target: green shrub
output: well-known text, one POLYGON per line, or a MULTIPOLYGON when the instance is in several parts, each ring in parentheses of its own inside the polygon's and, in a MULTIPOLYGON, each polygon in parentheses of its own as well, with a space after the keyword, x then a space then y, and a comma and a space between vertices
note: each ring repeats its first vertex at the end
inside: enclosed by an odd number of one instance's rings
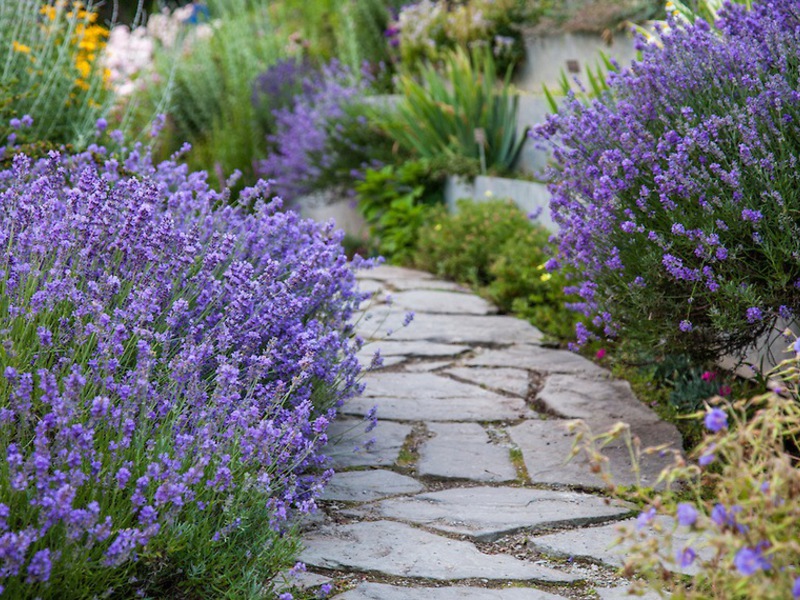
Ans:
POLYGON ((431 164, 425 161, 410 161, 398 167, 389 165, 379 169, 370 169, 366 171, 364 180, 356 185, 359 210, 369 225, 374 250, 391 262, 404 263, 410 260, 416 243, 418 232, 428 218, 431 207, 443 202, 443 176, 432 169, 431 164))
POLYGON ((421 229, 413 259, 414 265, 443 277, 468 284, 476 288, 505 311, 529 320, 544 331, 560 339, 570 339, 575 325, 575 315, 565 307, 566 298, 562 290, 566 282, 564 274, 552 274, 545 271, 549 233, 542 227, 533 223, 513 202, 501 200, 478 202, 463 200, 458 203, 458 213, 451 215, 443 208, 437 208, 428 215, 428 224, 421 229))

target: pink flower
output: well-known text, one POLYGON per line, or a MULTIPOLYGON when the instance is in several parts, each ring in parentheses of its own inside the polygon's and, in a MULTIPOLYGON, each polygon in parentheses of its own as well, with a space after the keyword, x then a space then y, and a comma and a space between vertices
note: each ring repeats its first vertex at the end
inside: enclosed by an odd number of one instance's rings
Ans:
POLYGON ((598 350, 596 354, 596 359, 600 360, 604 358, 606 354, 606 349, 602 348, 598 350))
POLYGON ((720 396, 727 396, 731 394, 732 393, 732 389, 731 387, 726 385, 722 385, 719 390, 719 392, 718 392, 720 396))
POLYGON ((715 379, 716 377, 716 373, 711 371, 706 371, 701 375, 701 379, 704 381, 711 381, 715 379))

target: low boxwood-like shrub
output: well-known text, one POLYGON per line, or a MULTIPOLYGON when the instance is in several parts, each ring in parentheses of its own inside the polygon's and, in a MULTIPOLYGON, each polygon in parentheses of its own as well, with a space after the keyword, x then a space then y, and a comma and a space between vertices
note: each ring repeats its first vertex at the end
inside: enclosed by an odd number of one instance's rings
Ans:
POLYGON ((548 250, 550 233, 544 228, 534 223, 511 201, 497 200, 482 202, 461 200, 456 214, 449 214, 443 206, 426 216, 426 224, 419 232, 419 237, 413 259, 415 265, 441 276, 471 285, 505 311, 514 313, 529 320, 544 331, 560 339, 569 339, 573 335, 576 317, 574 313, 566 308, 567 299, 563 292, 566 281, 564 274, 547 272, 544 266, 549 256, 548 250))
POLYGON ((0 171, 0 331, 0 448, 0 592, 9 598, 178 597, 269 597, 269 578, 292 557, 296 538, 286 534, 292 514, 309 511, 328 476, 323 455, 327 426, 342 401, 357 390, 358 367, 347 322, 359 300, 353 273, 334 230, 279 210, 264 182, 243 191, 237 204, 208 187, 205 174, 171 162, 154 165, 139 145, 118 158, 96 146, 74 157, 55 153, 37 162, 18 154, 11 169, 0 171))
POLYGON ((580 275, 574 289, 584 301, 584 311, 594 324, 652 351, 690 355, 698 362, 726 353, 739 353, 753 344, 780 319, 794 320, 800 307, 800 226, 794 216, 800 204, 797 156, 800 151, 799 14, 793 0, 754 1, 751 12, 739 5, 723 8, 715 31, 699 18, 691 24, 672 19, 659 44, 642 44, 643 58, 628 69, 610 76, 610 92, 587 106, 575 100, 539 129, 539 135, 553 143, 557 165, 552 175, 552 215, 560 226, 558 263, 572 266, 580 275))

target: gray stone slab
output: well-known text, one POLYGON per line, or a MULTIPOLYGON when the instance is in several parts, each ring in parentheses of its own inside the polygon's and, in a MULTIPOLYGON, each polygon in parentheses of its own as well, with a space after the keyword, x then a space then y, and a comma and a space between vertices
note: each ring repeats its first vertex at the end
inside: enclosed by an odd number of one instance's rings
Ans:
POLYGON ((601 600, 661 600, 662 596, 653 591, 646 592, 642 595, 628 594, 629 586, 625 585, 609 588, 594 588, 601 600))
POLYGON ((276 578, 276 583, 286 588, 292 588, 302 590, 309 590, 317 588, 334 580, 329 577, 315 573, 306 571, 301 571, 293 575, 287 570, 278 574, 276 578))
POLYGON ((371 269, 358 270, 355 276, 359 279, 371 279, 383 281, 388 281, 400 279, 424 279, 431 280, 435 278, 432 274, 422 271, 390 265, 383 264, 371 269))
POLYGON ((447 291, 465 294, 473 294, 470 289, 454 282, 435 279, 419 278, 421 279, 402 278, 404 279, 394 279, 389 281, 390 285, 399 291, 426 290, 447 291))
POLYGON ((503 397, 498 394, 483 389, 478 386, 453 380, 447 377, 431 373, 388 372, 390 373, 367 373, 362 380, 366 387, 363 393, 364 397, 433 399, 440 398, 452 398, 475 397, 497 400, 503 397))
POLYGON ((362 348, 361 352, 367 353, 371 356, 377 349, 383 357, 392 356, 401 356, 417 358, 455 357, 471 350, 470 346, 464 345, 439 343, 423 341, 401 341, 381 340, 369 344, 362 348))
MULTIPOLYGON (((379 413, 382 419, 401 421, 456 421, 501 422, 514 421, 524 418, 535 418, 536 414, 528 408, 522 399, 502 396, 489 397, 476 394, 471 396, 443 398, 433 398, 429 396, 394 398, 370 397, 362 397, 349 400, 341 410, 342 414, 355 415, 363 415, 374 405, 379 405, 379 413)), ((478 392, 483 391, 477 388, 478 392)))
MULTIPOLYGON (((530 478, 533 483, 604 488, 605 484, 599 475, 591 472, 589 463, 584 454, 579 454, 568 463, 564 463, 572 450, 574 436, 567 432, 566 426, 569 421, 550 419, 538 421, 529 420, 507 429, 511 438, 520 448, 530 478)), ((632 485, 636 483, 628 449, 623 440, 617 440, 604 447, 603 454, 609 458, 609 467, 615 483, 623 485, 632 485)), ((653 486, 663 468, 671 463, 671 456, 661 456, 654 454, 642 457, 641 470, 641 483, 645 486, 653 486)))
POLYGON ((394 294, 392 305, 395 307, 420 313, 486 315, 494 314, 498 311, 495 306, 477 295, 438 290, 410 290, 394 294))
MULTIPOLYGON (((355 325, 356 333, 367 339, 383 339, 389 335, 389 339, 394 341, 423 340, 454 344, 486 344, 491 345, 514 344, 535 344, 541 341, 543 337, 542 333, 528 322, 513 317, 494 315, 484 316, 433 314, 421 313, 416 315, 408 327, 403 327, 405 313, 401 311, 377 308, 368 312, 370 319, 360 319, 355 325)), ((518 366, 511 364, 506 364, 500 366, 518 366)))
POLYGON ((523 397, 527 396, 530 383, 528 371, 521 369, 499 367, 495 368, 481 367, 455 367, 444 372, 460 379, 466 380, 482 386, 514 394, 523 397))
POLYGON ((543 373, 555 373, 584 374, 594 377, 609 377, 610 373, 584 357, 572 352, 528 344, 516 344, 507 348, 485 350, 464 363, 467 366, 498 367, 512 367, 533 370, 543 373))
POLYGON ((500 554, 495 555, 483 554, 471 543, 442 537, 401 523, 386 521, 372 521, 351 524, 329 526, 304 538, 305 549, 300 553, 299 560, 312 567, 341 570, 378 573, 392 576, 449 581, 477 578, 482 578, 494 581, 510 581, 571 582, 578 580, 576 576, 500 554))
POLYGON ((453 364, 451 361, 423 361, 425 362, 412 363, 405 365, 404 370, 408 372, 414 372, 418 373, 425 372, 430 372, 447 367, 453 364))
MULTIPOLYGON (((620 529, 635 530, 637 519, 629 519, 619 523, 579 529, 530 538, 530 542, 538 549, 549 555, 593 560, 615 568, 623 567, 632 543, 628 540, 621 544, 617 543, 621 537, 620 529)), ((673 531, 675 523, 671 517, 657 516, 653 522, 657 527, 645 527, 641 534, 643 538, 653 536, 664 538, 664 532, 673 531)), ((672 548, 681 549, 688 544, 697 549, 696 539, 698 535, 682 526, 673 532, 672 548)), ((666 569, 688 575, 696 575, 699 570, 696 562, 685 569, 671 563, 663 563, 666 569)), ((698 552, 700 559, 710 560, 715 554, 712 547, 701 547, 698 552)), ((674 556, 673 550, 667 546, 666 554, 674 556)))
MULTIPOLYGON (((406 438, 411 431, 411 426, 382 420, 378 424, 374 430, 368 433, 364 432, 365 424, 363 420, 349 419, 339 419, 330 425, 328 429, 328 436, 331 441, 324 452, 331 458, 331 466, 335 469, 339 469, 358 466, 387 466, 395 463, 406 438), (365 447, 366 442, 373 438, 377 439, 375 443, 365 447)), ((374 403, 358 414, 362 415, 374 405, 374 403)))
POLYGON ((401 587, 378 583, 362 583, 352 590, 336 596, 331 600, 557 600, 565 598, 532 588, 516 588, 494 589, 459 586, 441 587, 401 587))
POLYGON ((492 443, 486 431, 477 423, 428 423, 428 429, 434 436, 425 441, 420 450, 418 469, 419 475, 446 478, 469 479, 482 482, 499 482, 514 481, 518 476, 510 459, 508 448, 492 443))
POLYGON ((336 473, 326 487, 321 497, 324 500, 350 501, 365 502, 389 497, 401 494, 415 494, 424 490, 424 486, 413 478, 390 471, 380 469, 376 470, 341 472, 336 473))
POLYGON ((628 382, 617 380, 589 379, 566 375, 551 375, 546 380, 542 389, 537 396, 537 401, 546 408, 548 412, 570 419, 582 419, 589 423, 596 434, 609 429, 617 422, 622 421, 628 423, 633 433, 639 436, 644 447, 669 444, 677 449, 681 448, 682 441, 680 434, 675 426, 660 419, 656 413, 639 401, 633 393, 628 382))
POLYGON ((509 487, 474 487, 470 488, 458 488, 387 500, 353 510, 348 513, 354 516, 362 515, 406 521, 448 533, 464 535, 479 541, 493 541, 503 536, 525 530, 534 531, 561 526, 577 526, 605 522, 623 517, 631 512, 631 506, 619 501, 609 501, 601 497, 573 492, 509 487))

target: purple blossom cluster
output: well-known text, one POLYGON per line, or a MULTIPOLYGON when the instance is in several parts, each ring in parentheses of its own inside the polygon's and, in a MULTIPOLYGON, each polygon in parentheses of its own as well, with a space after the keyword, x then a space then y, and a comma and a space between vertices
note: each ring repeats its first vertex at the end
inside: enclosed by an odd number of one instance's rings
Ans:
POLYGON ((276 133, 267 138, 272 149, 271 153, 258 167, 258 174, 271 180, 273 191, 289 202, 312 190, 315 182, 326 168, 332 165, 334 156, 326 152, 329 134, 328 124, 344 115, 344 107, 350 102, 363 96, 369 83, 369 77, 364 73, 360 79, 350 69, 333 60, 318 72, 311 73, 300 83, 300 90, 289 107, 276 110, 273 114, 276 122, 276 133))
MULTIPOLYGON (((129 568, 153 541, 180 532, 182 520, 205 514, 214 523, 241 494, 260 503, 276 530, 296 511, 308 511, 331 472, 325 470, 326 428, 343 401, 359 391, 356 350, 348 320, 360 301, 352 266, 343 254, 339 232, 280 210, 265 181, 243 191, 237 204, 231 204, 228 192, 209 189, 205 174, 170 161, 153 165, 149 153, 139 145, 115 157, 98 145, 74 157, 53 152, 38 161, 18 153, 11 168, 0 172, 0 331, 0 595, 16 598, 41 596, 64 585, 63 572, 75 568, 87 580, 104 582, 103 570, 129 568)), ((221 529, 209 534, 209 543, 227 534, 221 529)), ((239 526, 235 515, 229 516, 230 528, 239 526)))
MULTIPOLYGON (((574 98, 534 133, 553 148, 556 166, 551 174, 552 214, 559 227, 559 258, 550 265, 569 264, 580 273, 572 291, 583 299, 579 307, 591 319, 596 329, 613 336, 624 328, 627 336, 650 345, 665 340, 673 349, 704 357, 743 350, 781 318, 793 320, 800 309, 800 225, 795 216, 800 207, 800 169, 800 87, 798 83, 800 47, 800 12, 794 0, 761 0, 749 11, 737 4, 722 9, 716 32, 700 19, 691 25, 672 21, 670 31, 662 33, 660 45, 640 42, 642 59, 609 78, 610 93, 586 105, 574 98)), ((584 340, 590 330, 581 328, 584 340)))

